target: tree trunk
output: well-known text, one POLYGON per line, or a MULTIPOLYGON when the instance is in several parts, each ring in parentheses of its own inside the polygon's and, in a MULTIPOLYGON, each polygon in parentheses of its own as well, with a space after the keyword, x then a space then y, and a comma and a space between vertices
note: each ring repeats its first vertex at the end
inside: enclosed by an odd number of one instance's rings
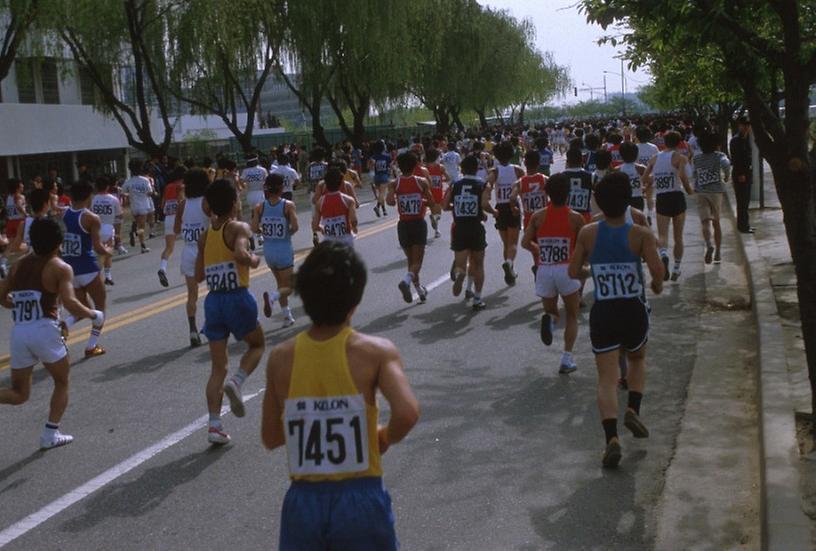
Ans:
POLYGON ((434 107, 433 111, 436 122, 436 129, 438 133, 444 134, 448 132, 450 128, 450 119, 449 114, 447 110, 444 106, 439 106, 435 108, 434 107))
POLYGON ((338 120, 338 123, 346 138, 351 139, 353 134, 351 129, 348 126, 339 103, 335 97, 330 92, 327 96, 330 105, 336 116, 338 120))
POLYGON ((235 135, 236 139, 241 147, 244 155, 248 155, 254 153, 256 148, 252 140, 252 134, 241 133, 235 135))
POLYGON ((484 109, 475 109, 476 112, 479 118, 479 122, 480 126, 482 129, 486 129, 488 125, 487 120, 484 109))
POLYGON ((459 110, 457 110, 452 113, 452 119, 454 123, 461 132, 464 132, 465 128, 465 127, 461 119, 459 110))
POLYGON ((718 127, 718 134, 721 151, 727 154, 728 152, 728 139, 729 125, 731 117, 730 110, 729 112, 730 105, 725 103, 718 103, 717 108, 716 119, 718 127))
POLYGON ((364 111, 359 111, 353 115, 353 129, 351 139, 353 145, 359 148, 365 140, 366 135, 364 121, 368 111, 367 109, 364 111))
POLYGON ((523 101, 519 109, 519 114, 518 121, 520 125, 524 125, 525 111, 526 111, 527 103, 523 101))

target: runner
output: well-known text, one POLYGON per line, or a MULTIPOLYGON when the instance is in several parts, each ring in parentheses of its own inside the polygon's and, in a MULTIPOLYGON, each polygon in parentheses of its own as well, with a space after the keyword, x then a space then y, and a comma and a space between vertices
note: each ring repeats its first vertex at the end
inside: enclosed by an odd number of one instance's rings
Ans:
POLYGON ((22 258, 13 266, 9 278, 0 283, 0 304, 12 310, 14 323, 11 333, 10 348, 11 388, 0 388, 0 404, 21 405, 29 399, 32 383, 33 367, 41 361, 54 382, 48 418, 40 438, 40 448, 44 450, 68 444, 73 441, 73 436, 60 433, 59 425, 68 403, 69 377, 70 366, 67 349, 57 319, 60 302, 75 319, 90 318, 95 328, 105 322, 103 313, 86 307, 75 297, 72 284, 73 274, 70 266, 59 258, 64 236, 59 224, 54 219, 36 219, 29 228, 33 253, 22 258))
POLYGON ((549 143, 549 139, 545 136, 538 137, 535 143, 539 157, 539 166, 534 170, 549 177, 554 155, 549 143))
MULTIPOLYGON (((452 182, 444 166, 439 162, 440 152, 436 148, 431 148, 426 152, 427 170, 430 175, 430 179, 431 193, 433 197, 433 201, 435 205, 441 205, 444 194, 444 184, 452 182)), ((438 228, 441 211, 435 212, 436 207, 432 208, 430 217, 435 239, 441 238, 441 234, 438 228)))
MULTIPOLYGON (((100 218, 89 210, 93 188, 89 182, 82 181, 74 183, 71 187, 71 205, 66 211, 63 218, 65 230, 62 252, 62 258, 73 269, 73 286, 77 297, 83 304, 88 305, 89 298, 95 309, 104 313, 106 309, 106 290, 99 271, 96 255, 112 255, 112 249, 101 241, 101 225, 100 218)), ((84 353, 86 358, 102 355, 106 351, 96 343, 101 335, 102 323, 93 326, 84 353)), ((76 321, 72 315, 64 322, 69 329, 76 321)))
POLYGON ((562 298, 565 308, 564 347, 560 362, 559 373, 566 374, 573 372, 577 369, 572 353, 578 330, 578 315, 580 299, 581 281, 570 277, 567 271, 578 233, 585 223, 584 217, 579 213, 569 208, 566 204, 570 191, 570 177, 564 171, 551 177, 547 182, 547 193, 551 201, 546 207, 538 210, 532 215, 529 225, 525 226, 525 232, 522 242, 524 247, 532 251, 537 251, 539 263, 536 275, 536 293, 542 300, 544 311, 541 321, 540 336, 543 343, 548 346, 553 342, 553 331, 559 320, 558 297, 562 298))
POLYGON ((511 202, 511 196, 514 184, 525 174, 521 167, 509 163, 513 153, 512 146, 507 142, 502 142, 494 148, 498 164, 489 171, 488 184, 495 188, 496 198, 496 225, 503 243, 503 256, 504 260, 502 265, 505 283, 510 286, 515 285, 517 275, 514 270, 514 261, 516 257, 521 221, 518 200, 511 202))
POLYGON ((29 196, 29 205, 31 209, 31 216, 26 217, 24 223, 22 231, 17 231, 15 236, 9 244, 5 254, 8 255, 20 252, 27 252, 31 249, 30 232, 30 227, 34 220, 49 217, 50 209, 50 193, 44 189, 40 188, 32 190, 29 196))
MULTIPOLYGON (((541 165, 539 150, 530 150, 523 156, 527 175, 521 177, 518 182, 514 185, 510 200, 512 205, 520 197, 523 210, 523 227, 526 229, 534 212, 545 207, 547 202, 546 188, 548 177, 539 172, 541 165)), ((533 259, 532 271, 535 276, 538 264, 538 249, 530 248, 533 259)))
POLYGON ((453 296, 460 296, 466 275, 467 281, 466 299, 473 299, 472 308, 477 311, 486 308, 482 295, 485 276, 484 267, 484 255, 487 246, 484 227, 485 211, 496 216, 497 212, 490 203, 490 191, 485 182, 475 176, 479 167, 477 156, 469 155, 462 161, 461 168, 463 177, 447 189, 443 201, 445 210, 452 211, 454 222, 452 229, 451 249, 454 253, 454 262, 452 270, 453 288, 453 296))
POLYGON ((131 230, 131 246, 135 246, 135 240, 137 236, 143 254, 150 251, 145 242, 145 227, 148 215, 154 213, 154 205, 152 199, 152 195, 154 191, 152 182, 144 174, 144 167, 142 162, 138 160, 130 160, 129 167, 132 176, 126 180, 122 187, 122 195, 129 206, 134 219, 135 231, 131 230))
POLYGON ((315 193, 317 185, 324 179, 328 167, 324 159, 326 154, 324 148, 317 146, 310 152, 310 162, 308 166, 308 177, 309 185, 308 190, 311 198, 315 193))
POLYGON ((706 245, 704 260, 706 264, 721 262, 721 251, 722 231, 720 221, 720 212, 725 186, 724 182, 729 178, 731 165, 726 155, 718 151, 718 138, 716 134, 703 130, 696 140, 702 152, 693 158, 693 165, 696 195, 703 235, 706 245), (714 244, 712 246, 712 225, 713 229, 714 244))
POLYGON ((316 192, 317 200, 314 207, 312 221, 313 243, 316 247, 318 243, 318 235, 322 234, 324 240, 338 240, 353 248, 355 234, 357 233, 357 221, 355 201, 353 197, 340 192, 343 176, 338 168, 330 168, 327 172, 323 182, 325 190, 324 194, 318 197, 316 192))
POLYGON ((623 142, 620 147, 620 155, 623 163, 617 169, 622 173, 628 175, 632 193, 629 201, 629 205, 643 212, 645 204, 643 194, 643 187, 641 179, 645 171, 645 166, 636 162, 638 158, 638 149, 637 145, 631 142, 623 142))
POLYGON ((420 272, 427 242, 427 225, 424 218, 428 207, 432 209, 436 206, 429 183, 426 179, 416 176, 414 171, 418 160, 414 152, 407 152, 397 156, 397 162, 401 175, 389 187, 386 202, 392 206, 397 206, 399 217, 397 228, 399 243, 407 258, 408 272, 398 286, 405 302, 411 303, 413 299, 410 288, 412 282, 421 303, 427 302, 427 291, 420 283, 420 272))
POLYGON ((684 249, 683 239, 686 207, 686 201, 683 189, 690 195, 694 192, 689 183, 687 172, 688 157, 678 153, 674 150, 680 142, 680 136, 677 132, 671 131, 665 134, 664 139, 666 148, 650 161, 643 176, 648 188, 654 187, 656 196, 656 204, 659 254, 664 264, 664 280, 678 281, 684 249), (674 241, 674 265, 669 277, 668 236, 669 224, 672 225, 674 241))
POLYGON ((183 167, 176 167, 170 175, 169 182, 165 188, 162 200, 162 208, 164 215, 164 232, 165 246, 161 254, 160 265, 158 272, 158 277, 161 285, 165 287, 169 287, 169 282, 167 278, 167 269, 168 261, 174 250, 176 238, 175 225, 176 215, 178 210, 179 202, 184 199, 184 175, 187 170, 183 167))
POLYGON ((292 235, 298 231, 298 222, 294 203, 283 198, 285 183, 284 179, 280 173, 272 173, 267 178, 265 185, 266 200, 253 210, 252 225, 253 232, 264 234, 264 258, 276 281, 277 290, 270 293, 264 290, 263 296, 265 317, 269 318, 272 314, 272 305, 276 300, 280 303, 284 316, 283 327, 289 327, 295 323, 287 298, 292 292, 292 277, 294 262, 294 250, 292 244, 292 235))
POLYGON ((369 170, 374 171, 374 180, 376 204, 374 210, 377 217, 386 216, 385 200, 387 185, 390 180, 391 170, 391 157, 386 152, 385 142, 381 140, 374 144, 373 149, 374 153, 368 161, 369 170))
MULTIPOLYGON (((290 160, 288 155, 282 152, 280 152, 277 158, 278 160, 278 166, 271 172, 281 175, 283 179, 283 189, 282 198, 292 202, 293 196, 294 189, 296 189, 300 182, 300 176, 295 169, 290 166, 290 160)), ((257 206, 255 205, 251 205, 253 209, 257 206)))
MULTIPOLYGON (((26 217, 26 204, 25 197, 23 193, 24 184, 22 179, 18 178, 10 178, 7 183, 5 205, 5 213, 6 217, 5 230, 6 238, 13 241, 18 232, 18 228, 23 224, 26 217)), ((7 251, 0 255, 0 277, 5 278, 9 271, 7 251)))
POLYGON ((115 224, 116 218, 122 215, 121 204, 118 199, 109 193, 112 182, 111 178, 103 175, 97 178, 95 184, 96 193, 91 201, 91 211, 99 217, 100 223, 100 241, 107 247, 111 247, 111 255, 102 255, 105 285, 114 285, 111 272, 112 264, 112 254, 115 243, 115 224))
POLYGON ((621 349, 627 351, 628 367, 628 396, 624 424, 636 438, 646 438, 650 433, 640 419, 640 407, 644 391, 646 343, 648 339, 649 317, 641 259, 644 259, 651 275, 651 288, 656 295, 662 292, 663 267, 657 253, 654 237, 650 230, 624 221, 631 189, 627 180, 616 174, 610 174, 601 181, 596 190, 597 202, 605 216, 605 220, 588 224, 580 231, 568 271, 571 278, 592 275, 595 286, 595 299, 590 316, 590 337, 598 371, 598 405, 606 440, 602 464, 606 468, 616 467, 621 459, 621 448, 617 430, 618 405, 617 388, 619 367, 618 356, 621 349), (592 271, 587 271, 583 266, 588 260, 592 271))
MULTIPOLYGON (((638 162, 647 167, 652 158, 656 157, 660 150, 657 145, 651 143, 652 133, 648 126, 642 125, 637 127, 636 132, 638 151, 638 162)), ((651 187, 647 187, 646 192, 646 209, 644 210, 650 227, 654 218, 654 191, 651 187)))
POLYGON ((231 441, 221 422, 222 395, 228 396, 232 413, 237 417, 244 417, 245 411, 241 389, 245 380, 256 368, 263 354, 265 344, 263 332, 258 321, 257 303, 249 290, 249 269, 258 267, 261 259, 249 251, 249 241, 253 234, 248 224, 234 220, 234 207, 237 200, 237 192, 230 181, 222 179, 213 182, 207 189, 205 195, 205 210, 213 215, 211 228, 205 230, 198 244, 198 255, 196 259, 196 278, 199 283, 206 281, 209 291, 205 300, 205 318, 204 333, 208 340, 212 363, 206 393, 209 416, 208 441, 219 446, 231 441), (241 358, 239 368, 225 384, 228 368, 227 339, 231 333, 236 340, 246 342, 248 348, 241 358))
POLYGON ((184 175, 183 183, 184 191, 184 198, 179 201, 174 226, 174 234, 181 234, 184 244, 181 253, 180 272, 184 276, 187 290, 186 312, 188 320, 190 347, 196 347, 202 344, 196 321, 196 316, 198 296, 198 285, 195 268, 198 255, 198 243, 201 236, 209 226, 209 217, 205 212, 203 206, 203 197, 209 185, 209 177, 206 171, 200 168, 190 168, 184 175))
MULTIPOLYGON (((268 170, 259 164, 257 155, 250 155, 245 158, 246 167, 241 174, 240 179, 246 190, 246 196, 248 207, 251 210, 264 201, 264 184, 268 175, 268 170)), ((255 236, 253 236, 250 244, 253 251, 256 245, 255 236)), ((263 245, 263 237, 258 234, 258 245, 263 245)))
POLYGON ((456 143, 452 140, 443 143, 444 144, 446 151, 442 156, 441 161, 449 177, 449 182, 451 185, 455 182, 460 179, 461 175, 460 166, 462 158, 456 147, 456 143))
POLYGON ((398 350, 389 340, 355 332, 350 326, 352 316, 361 300, 366 282, 366 267, 355 252, 339 243, 321 243, 305 260, 296 277, 296 289, 313 324, 309 329, 275 347, 269 355, 262 418, 262 442, 269 450, 286 445, 291 484, 283 503, 279 549, 373 549, 386 551, 398 549, 390 497, 383 486, 381 455, 407 435, 419 418, 419 405, 406 377, 398 350), (389 405, 390 416, 387 426, 378 426, 377 391, 382 393, 389 405), (325 455, 314 455, 313 449, 326 450, 325 455))

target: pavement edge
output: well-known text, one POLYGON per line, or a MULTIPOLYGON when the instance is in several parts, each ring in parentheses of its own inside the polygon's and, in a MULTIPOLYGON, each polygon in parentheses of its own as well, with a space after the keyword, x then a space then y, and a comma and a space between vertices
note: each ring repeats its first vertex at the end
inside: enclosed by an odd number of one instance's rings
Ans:
MULTIPOLYGON (((799 455, 797 447, 795 416, 786 361, 783 330, 771 283, 770 273, 753 235, 736 232, 738 242, 747 261, 748 287, 757 328, 759 369, 757 389, 759 406, 760 468, 761 490, 760 510, 762 521, 762 549, 769 551, 800 549, 811 549, 811 522, 802 509, 799 485, 799 455)), ((736 199, 731 185, 725 185, 729 216, 736 218, 736 199)))

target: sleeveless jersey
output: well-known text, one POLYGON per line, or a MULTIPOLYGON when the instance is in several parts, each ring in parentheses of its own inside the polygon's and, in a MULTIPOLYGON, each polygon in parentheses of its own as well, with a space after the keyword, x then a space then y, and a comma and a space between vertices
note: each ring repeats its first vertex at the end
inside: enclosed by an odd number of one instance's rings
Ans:
POLYGON ((619 168, 620 172, 626 174, 629 178, 630 185, 633 199, 643 197, 640 175, 635 164, 633 163, 623 163, 619 168))
POLYGON ((267 170, 261 166, 246 167, 241 174, 241 180, 247 184, 247 192, 263 192, 264 184, 268 175, 267 170))
POLYGON ((644 286, 641 259, 630 250, 629 243, 629 233, 633 225, 627 222, 622 226, 613 228, 603 220, 598 223, 598 231, 595 243, 589 259, 595 290, 595 300, 600 301, 620 299, 635 299, 645 302, 645 290, 644 286))
POLYGON ((204 250, 204 270, 206 283, 210 292, 227 292, 249 287, 249 266, 236 263, 233 251, 225 243, 224 229, 228 223, 224 223, 219 229, 212 227, 207 230, 207 238, 204 250))
POLYGON ((553 154, 552 150, 548 147, 537 150, 540 156, 539 169, 542 171, 548 169, 553 163, 553 154))
POLYGON ((72 267, 74 275, 82 275, 100 271, 94 254, 91 236, 81 225, 81 216, 86 209, 76 210, 69 207, 63 215, 63 221, 65 225, 65 231, 61 255, 64 261, 72 267))
POLYGON ((25 217, 25 212, 20 212, 15 202, 16 196, 13 194, 6 196, 6 214, 7 220, 23 220, 25 217))
POLYGON ((286 216, 285 210, 286 200, 282 199, 273 205, 268 200, 264 201, 260 219, 260 229, 264 239, 264 250, 270 249, 279 242, 290 240, 289 221, 286 216))
POLYGON ((397 204, 399 215, 401 221, 420 220, 424 218, 426 213, 426 204, 421 187, 415 175, 410 177, 400 177, 397 182, 395 189, 397 204))
POLYGON ((325 175, 327 168, 327 163, 323 162, 313 162, 308 165, 308 177, 310 182, 316 183, 323 179, 325 175))
POLYGON ((540 263, 545 265, 568 264, 572 256, 575 244, 576 235, 569 222, 570 207, 564 206, 558 207, 551 203, 546 208, 546 215, 544 221, 537 229, 536 235, 539 252, 540 263))
POLYGON ((149 179, 143 176, 133 176, 123 183, 122 190, 129 195, 131 208, 140 209, 149 209, 152 205, 152 201, 150 195, 154 189, 149 179))
POLYGON ((521 199, 523 207, 525 220, 525 226, 531 216, 537 210, 544 208, 547 202, 545 189, 546 183, 546 177, 539 173, 535 174, 523 176, 520 180, 520 184, 519 195, 521 199))
POLYGON ((291 378, 282 416, 290 475, 291 479, 310 482, 346 480, 363 477, 381 477, 382 471, 377 431, 378 407, 366 402, 364 395, 357 388, 351 375, 346 350, 346 343, 353 330, 347 327, 327 341, 315 341, 304 332, 296 336, 291 378))
POLYGON ((93 197, 90 210, 99 217, 101 225, 114 225, 116 218, 121 215, 121 205, 118 199, 109 193, 99 193, 93 197))
POLYGON ((666 150, 660 152, 657 156, 652 172, 654 184, 655 192, 658 195, 666 193, 681 191, 680 184, 680 180, 676 170, 672 163, 674 152, 673 150, 666 150))
POLYGON ((592 179, 592 174, 582 169, 571 169, 564 170, 564 174, 568 175, 570 182, 570 189, 567 204, 570 208, 580 213, 589 213, 591 209, 592 179))
POLYGON ((280 165, 271 172, 281 175, 284 182, 283 189, 283 193, 293 193, 294 189, 294 183, 298 178, 298 172, 289 165, 280 165))
POLYGON ((432 195, 434 199, 439 204, 443 198, 443 177, 442 166, 437 163, 432 163, 427 166, 427 169, 431 176, 430 186, 432 195))
POLYGON ((379 184, 389 182, 390 173, 391 157, 384 153, 372 155, 372 157, 374 168, 374 182, 379 184))
POLYGON ((485 183, 481 180, 471 177, 466 177, 459 180, 453 184, 451 195, 452 197, 454 223, 458 225, 480 223, 483 221, 482 201, 482 195, 485 189, 485 183))
POLYGON ((659 151, 656 145, 648 142, 643 143, 637 143, 638 151, 638 161, 640 164, 647 165, 652 158, 657 155, 659 151))
POLYGON ((176 181, 168 184, 165 189, 164 194, 164 204, 163 211, 165 216, 175 216, 178 208, 178 199, 179 191, 183 185, 182 181, 176 181))
POLYGON ((321 222, 324 228, 324 235, 329 238, 339 238, 351 234, 351 227, 348 215, 349 209, 343 200, 342 194, 339 191, 335 192, 327 192, 321 197, 319 210, 320 214, 321 222))
POLYGON ((496 204, 509 204, 512 189, 517 179, 515 169, 513 165, 506 165, 496 164, 496 171, 495 191, 496 199, 496 204))
POLYGON ((197 197, 195 198, 189 198, 185 199, 185 205, 182 217, 181 231, 185 246, 197 246, 198 241, 203 233, 209 226, 209 218, 203 210, 202 205, 203 197, 197 197))
POLYGON ((44 266, 51 259, 47 257, 41 257, 35 254, 29 254, 19 260, 14 274, 9 283, 9 297, 12 304, 12 314, 15 325, 28 324, 44 318, 58 319, 58 294, 46 291, 42 283, 42 274, 44 266))

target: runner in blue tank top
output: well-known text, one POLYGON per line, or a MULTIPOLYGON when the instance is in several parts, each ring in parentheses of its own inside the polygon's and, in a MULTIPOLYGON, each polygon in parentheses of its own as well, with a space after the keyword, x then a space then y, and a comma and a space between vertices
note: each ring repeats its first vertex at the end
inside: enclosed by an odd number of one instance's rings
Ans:
POLYGON ((295 323, 287 299, 292 292, 292 276, 294 261, 294 253, 291 237, 298 229, 298 224, 295 206, 293 202, 282 198, 285 183, 281 174, 273 173, 268 176, 264 185, 265 200, 253 209, 252 226, 253 233, 261 233, 264 239, 263 244, 264 257, 276 280, 277 290, 263 293, 264 313, 267 318, 272 317, 272 303, 279 300, 284 316, 283 327, 289 327, 295 323))
POLYGON ((631 188, 627 180, 611 174, 603 178, 595 190, 596 200, 606 219, 585 226, 581 229, 569 268, 569 275, 574 278, 591 275, 595 288, 595 300, 590 315, 590 337, 598 372, 598 404, 606 439, 606 448, 602 463, 604 467, 616 467, 621 458, 621 448, 617 432, 618 401, 617 394, 619 354, 625 351, 628 359, 628 400, 624 423, 636 438, 647 438, 649 433, 639 416, 645 381, 645 347, 648 339, 649 317, 641 259, 645 260, 651 275, 651 288, 656 295, 662 292, 663 278, 663 266, 657 252, 655 237, 648 228, 633 225, 626 218, 626 211, 631 194, 631 188), (591 267, 589 271, 582 267, 588 261, 591 267))

